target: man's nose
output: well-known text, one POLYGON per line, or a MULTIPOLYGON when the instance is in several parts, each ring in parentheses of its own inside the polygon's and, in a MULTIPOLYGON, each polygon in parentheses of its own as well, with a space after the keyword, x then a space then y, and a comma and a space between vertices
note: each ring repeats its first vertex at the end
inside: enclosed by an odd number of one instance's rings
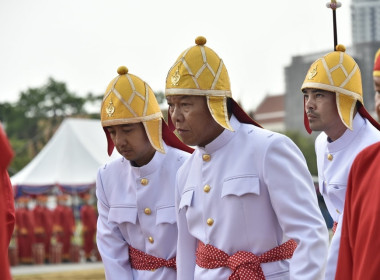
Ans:
POLYGON ((182 117, 182 113, 178 106, 175 106, 172 111, 171 116, 172 121, 174 125, 177 122, 181 121, 182 117))
POLYGON ((115 132, 115 136, 114 139, 115 143, 114 143, 116 146, 124 144, 125 140, 123 136, 122 138, 122 133, 118 132, 115 132))
POLYGON ((305 99, 305 109, 314 109, 315 105, 315 102, 313 98, 311 97, 307 97, 309 98, 305 99))

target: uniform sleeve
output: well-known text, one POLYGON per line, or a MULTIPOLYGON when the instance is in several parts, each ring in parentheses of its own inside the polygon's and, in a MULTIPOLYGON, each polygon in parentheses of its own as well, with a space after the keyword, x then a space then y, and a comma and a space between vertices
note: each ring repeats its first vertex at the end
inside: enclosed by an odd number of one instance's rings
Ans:
POLYGON ((97 236, 96 234, 97 245, 104 264, 105 272, 107 280, 115 280, 124 279, 129 280, 133 279, 132 271, 130 265, 129 260, 128 245, 122 236, 116 224, 108 221, 108 216, 110 208, 107 202, 103 184, 102 181, 100 171, 98 173, 96 184, 96 191, 98 210, 99 214, 97 224, 97 236))
POLYGON ((196 238, 195 238, 189 233, 188 228, 186 217, 186 207, 179 209, 181 200, 181 196, 182 194, 180 190, 184 187, 180 187, 178 183, 178 171, 177 176, 175 192, 175 199, 177 220, 178 232, 177 254, 176 258, 177 272, 177 279, 186 280, 194 280, 195 260, 195 252, 197 244, 196 238))
POLYGON ((352 279, 353 258, 352 254, 352 250, 349 237, 350 220, 351 206, 351 202, 349 198, 349 189, 351 189, 350 184, 350 178, 347 188, 344 211, 345 215, 341 224, 341 230, 340 245, 337 264, 336 271, 335 280, 347 280, 352 279))
POLYGON ((331 240, 328 255, 326 270, 325 279, 335 279, 337 264, 339 252, 340 244, 342 229, 342 225, 344 217, 344 210, 343 212, 339 217, 337 224, 338 223, 336 230, 331 240))
POLYGON ((12 279, 10 273, 8 257, 8 247, 14 227, 15 221, 15 213, 14 202, 12 192, 12 188, 7 170, 7 168, 13 156, 13 152, 6 136, 0 124, 0 201, 0 227, 1 231, 0 234, 0 279, 4 279, 7 280, 12 279))
POLYGON ((358 154, 352 165, 349 176, 348 181, 342 226, 342 233, 336 275, 336 279, 349 279, 379 279, 380 271, 380 259, 378 256, 380 245, 380 228, 378 225, 380 218, 380 205, 379 201, 380 193, 380 174, 378 170, 380 159, 380 142, 367 148, 358 154))
POLYGON ((290 262, 290 279, 296 280, 313 279, 323 279, 326 261, 328 246, 328 231, 322 215, 318 205, 315 188, 304 158, 297 146, 288 137, 277 137, 272 139, 265 153, 263 175, 264 180, 268 188, 272 205, 281 226, 287 237, 295 240, 298 245, 290 262))
MULTIPOLYGON (((1 192, 0 190, 2 207, 1 208, 1 215, 5 216, 5 225, 7 229, 7 234, 4 239, 7 248, 9 243, 14 229, 15 221, 15 211, 13 193, 12 187, 8 173, 7 168, 11 161, 13 157, 13 152, 10 144, 1 124, 0 125, 0 182, 1 192)), ((2 241, 2 233, 0 237, 2 241)))
POLYGON ((0 187, 2 187, 3 197, 5 201, 3 201, 5 207, 7 235, 6 244, 9 244, 10 241, 14 230, 15 222, 15 208, 14 204, 13 191, 9 176, 7 171, 5 170, 3 173, 2 180, 3 178, 4 184, 0 187))

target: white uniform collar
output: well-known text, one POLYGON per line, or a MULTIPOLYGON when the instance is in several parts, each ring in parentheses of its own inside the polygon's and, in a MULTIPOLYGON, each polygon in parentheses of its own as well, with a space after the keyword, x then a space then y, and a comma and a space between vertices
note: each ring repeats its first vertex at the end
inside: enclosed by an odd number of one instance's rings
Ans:
POLYGON ((232 115, 229 121, 234 131, 232 131, 225 129, 224 130, 218 137, 204 147, 196 147, 199 149, 207 153, 212 153, 224 146, 236 135, 241 125, 241 124, 234 115, 232 115))
MULTIPOLYGON (((165 154, 156 151, 151 161, 147 164, 140 167, 132 166, 130 162, 131 161, 126 160, 128 164, 129 164, 131 168, 133 173, 138 177, 144 177, 154 172, 159 169, 165 156, 165 154)), ((164 143, 163 143, 166 154, 168 151, 168 146, 164 143)))
POLYGON ((360 133, 362 127, 365 125, 366 121, 359 113, 357 113, 353 120, 353 130, 347 129, 346 130, 343 135, 336 140, 327 144, 329 151, 336 151, 342 149, 347 145, 351 143, 356 136, 360 133))

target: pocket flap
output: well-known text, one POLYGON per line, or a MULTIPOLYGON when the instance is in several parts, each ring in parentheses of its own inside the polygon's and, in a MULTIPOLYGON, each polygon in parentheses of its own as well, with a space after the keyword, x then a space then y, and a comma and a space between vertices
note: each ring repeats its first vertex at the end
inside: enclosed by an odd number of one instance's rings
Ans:
POLYGON ((127 222, 134 224, 136 224, 137 216, 137 208, 135 207, 112 207, 109 212, 108 221, 109 222, 114 222, 119 224, 127 222))
POLYGON ((229 195, 242 196, 246 194, 251 194, 260 195, 260 187, 259 178, 255 176, 245 175, 243 176, 239 176, 231 178, 224 179, 221 197, 223 197, 229 195))
POLYGON ((191 206, 194 192, 194 189, 186 189, 182 194, 181 200, 179 206, 179 210, 187 206, 187 207, 191 206))
POLYGON ((163 223, 168 223, 172 224, 176 223, 175 207, 173 206, 168 206, 166 207, 158 208, 157 211, 156 221, 156 225, 163 223))

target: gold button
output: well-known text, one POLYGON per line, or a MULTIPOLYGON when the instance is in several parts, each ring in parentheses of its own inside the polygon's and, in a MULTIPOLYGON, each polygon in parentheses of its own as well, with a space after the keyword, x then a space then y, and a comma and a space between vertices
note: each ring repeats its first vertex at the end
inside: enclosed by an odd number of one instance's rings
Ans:
POLYGON ((149 181, 147 180, 149 179, 144 178, 143 177, 140 181, 141 184, 145 186, 146 185, 147 185, 149 181))
POLYGON ((151 213, 151 209, 150 208, 146 208, 145 207, 144 212, 146 215, 150 215, 151 213))
POLYGON ((203 187, 204 192, 208 193, 210 191, 211 187, 209 185, 205 185, 204 188, 203 187))
POLYGON ((151 237, 148 237, 148 239, 150 243, 154 243, 154 241, 153 237, 149 236, 151 237))
POLYGON ((215 221, 211 218, 208 218, 207 220, 207 224, 210 226, 212 226, 214 222, 215 221))
POLYGON ((208 162, 209 160, 210 162, 211 157, 212 156, 208 154, 204 154, 202 157, 204 161, 208 162))
POLYGON ((336 211, 338 214, 342 214, 341 213, 337 208, 336 211))
POLYGON ((332 154, 328 154, 327 157, 328 160, 331 161, 333 160, 333 155, 332 154))

